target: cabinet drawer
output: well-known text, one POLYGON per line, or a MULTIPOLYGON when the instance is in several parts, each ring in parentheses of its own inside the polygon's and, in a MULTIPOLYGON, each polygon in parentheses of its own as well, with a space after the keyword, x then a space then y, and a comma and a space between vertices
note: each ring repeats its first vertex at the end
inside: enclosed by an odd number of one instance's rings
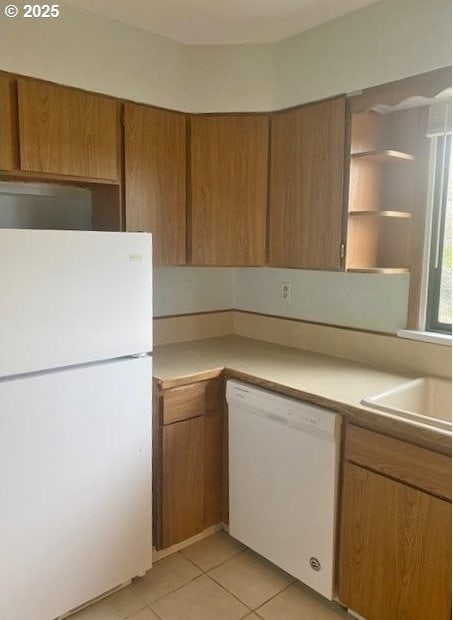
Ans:
POLYGON ((434 495, 451 500, 451 458, 400 440, 396 439, 355 426, 349 424, 346 429, 345 450, 345 456, 346 460, 378 472, 416 487, 434 495))
POLYGON ((211 381, 197 383, 173 389, 163 393, 163 414, 162 424, 165 425, 179 421, 203 415, 212 411, 221 409, 223 405, 224 393, 224 386, 223 381, 219 380, 211 381))

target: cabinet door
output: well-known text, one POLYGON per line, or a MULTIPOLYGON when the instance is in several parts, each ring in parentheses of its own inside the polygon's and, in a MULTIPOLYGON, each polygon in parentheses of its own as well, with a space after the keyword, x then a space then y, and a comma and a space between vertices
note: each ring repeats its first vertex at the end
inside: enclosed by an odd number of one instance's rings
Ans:
POLYGON ((204 439, 204 419, 200 417, 165 426, 162 430, 162 538, 162 544, 164 548, 191 537, 204 530, 204 455, 203 451, 204 439))
POLYGON ((261 265, 265 263, 268 150, 268 118, 264 115, 210 115, 192 117, 191 124, 191 255, 193 265, 218 265, 245 266, 261 265))
POLYGON ((119 103, 115 100, 104 96, 30 79, 18 79, 19 126, 20 138, 20 168, 24 171, 74 176, 90 179, 113 181, 119 180, 119 103))
POLYGON ((0 169, 9 171, 18 169, 18 137, 17 114, 16 83, 12 78, 2 73, 0 76, 0 169))
POLYGON ((342 603, 369 620, 424 620, 428 619, 445 620, 450 619, 451 547, 451 504, 410 487, 369 471, 350 463, 346 463, 343 492, 339 560, 339 598, 342 603))
POLYGON ((205 431, 204 442, 204 509, 205 513, 204 518, 204 529, 222 522, 223 512, 223 436, 223 416, 220 411, 218 414, 208 415, 204 417, 204 427, 205 431))
POLYGON ((125 190, 126 228, 130 231, 145 231, 153 233, 153 243, 154 265, 172 265, 185 264, 186 260, 186 120, 184 114, 133 104, 125 104, 125 190))
POLYGON ((274 114, 271 121, 271 158, 269 236, 269 264, 275 266, 310 269, 339 270, 341 266, 340 251, 342 240, 343 216, 343 193, 345 154, 345 129, 346 125, 345 98, 337 99, 304 106, 297 109, 274 114))

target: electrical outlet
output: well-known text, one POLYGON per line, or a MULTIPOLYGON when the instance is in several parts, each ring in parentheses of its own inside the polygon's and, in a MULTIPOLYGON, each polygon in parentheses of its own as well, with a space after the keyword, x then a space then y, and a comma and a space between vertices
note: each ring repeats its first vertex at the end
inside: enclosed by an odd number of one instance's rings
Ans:
POLYGON ((285 303, 290 303, 291 299, 291 282, 288 281, 284 282, 286 281, 282 282, 281 283, 281 301, 285 303))

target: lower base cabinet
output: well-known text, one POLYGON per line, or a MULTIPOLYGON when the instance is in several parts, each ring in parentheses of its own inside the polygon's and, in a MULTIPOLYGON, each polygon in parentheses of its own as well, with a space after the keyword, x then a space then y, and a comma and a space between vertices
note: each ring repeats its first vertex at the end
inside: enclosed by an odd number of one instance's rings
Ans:
MULTIPOLYGON (((363 458, 367 467, 373 466, 373 445, 379 449, 381 460, 375 463, 376 471, 371 471, 357 463, 346 462, 344 466, 340 536, 338 597, 342 603, 368 620, 446 620, 450 619, 451 589, 451 502, 405 483, 380 474, 379 467, 391 463, 391 452, 385 459, 385 450, 378 444, 382 435, 360 430, 362 445, 349 456, 359 461, 363 458), (370 435, 370 448, 367 452, 363 434, 370 435)), ((398 453, 398 459, 402 462, 405 443, 399 442, 402 447, 398 453)), ((401 474, 406 478, 415 472, 408 469, 401 474)), ((419 449, 421 453, 420 467, 423 467, 423 453, 430 451, 419 449)), ((346 459, 348 459, 348 440, 346 440, 346 459)), ((398 475, 396 466, 393 475, 398 475)))
POLYGON ((157 399, 153 444, 154 462, 154 541, 157 549, 167 548, 189 538, 222 521, 224 466, 224 395, 223 382, 214 380, 162 392, 157 399))
POLYGON ((203 485, 204 463, 204 418, 200 417, 162 427, 162 547, 164 548, 191 537, 204 529, 204 490, 203 485))

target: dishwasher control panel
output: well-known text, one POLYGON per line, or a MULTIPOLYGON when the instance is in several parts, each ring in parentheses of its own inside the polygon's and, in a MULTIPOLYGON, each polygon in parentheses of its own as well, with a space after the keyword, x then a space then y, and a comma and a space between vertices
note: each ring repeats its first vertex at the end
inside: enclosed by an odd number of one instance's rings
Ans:
POLYGON ((230 406, 236 405, 264 418, 302 431, 315 433, 334 439, 339 430, 342 417, 334 412, 303 401, 291 398, 241 382, 230 380, 227 384, 227 400, 230 406))

